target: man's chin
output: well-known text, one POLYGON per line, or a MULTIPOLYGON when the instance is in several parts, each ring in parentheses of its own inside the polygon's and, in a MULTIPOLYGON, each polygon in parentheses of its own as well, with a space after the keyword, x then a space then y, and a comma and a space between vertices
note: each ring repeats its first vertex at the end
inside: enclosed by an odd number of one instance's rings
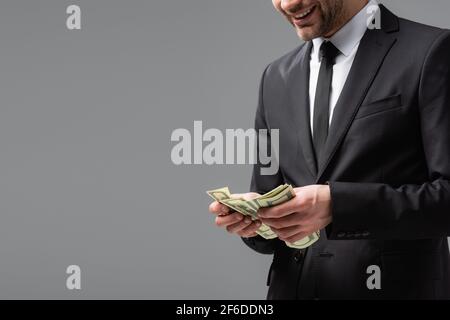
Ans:
POLYGON ((309 27, 302 27, 301 29, 297 27, 296 26, 296 31, 299 38, 304 41, 309 41, 315 38, 319 37, 319 33, 313 28, 308 26, 309 27))

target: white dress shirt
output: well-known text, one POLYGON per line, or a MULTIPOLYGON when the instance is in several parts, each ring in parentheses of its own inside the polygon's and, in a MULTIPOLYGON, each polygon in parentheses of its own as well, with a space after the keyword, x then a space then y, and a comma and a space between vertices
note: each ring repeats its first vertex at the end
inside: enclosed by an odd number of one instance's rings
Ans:
POLYGON ((344 86, 355 57, 361 40, 367 29, 369 21, 371 21, 376 13, 376 11, 371 9, 375 6, 379 9, 378 4, 375 0, 372 0, 345 25, 329 39, 321 37, 313 39, 313 46, 310 58, 310 83, 309 87, 310 113, 310 121, 312 134, 313 130, 314 106, 316 89, 318 80, 320 67, 321 63, 319 53, 320 47, 325 40, 330 41, 342 53, 336 58, 336 62, 333 68, 332 84, 330 96, 330 114, 329 123, 331 124, 334 109, 344 86))

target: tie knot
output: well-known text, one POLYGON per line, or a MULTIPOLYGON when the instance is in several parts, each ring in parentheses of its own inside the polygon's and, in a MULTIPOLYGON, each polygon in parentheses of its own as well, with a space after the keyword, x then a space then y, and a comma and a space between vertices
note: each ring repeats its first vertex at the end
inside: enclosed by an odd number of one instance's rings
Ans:
POLYGON ((326 42, 323 42, 320 48, 320 55, 321 59, 326 59, 326 61, 331 63, 334 64, 335 62, 336 57, 341 53, 333 44, 333 43, 329 41, 324 41, 326 42))

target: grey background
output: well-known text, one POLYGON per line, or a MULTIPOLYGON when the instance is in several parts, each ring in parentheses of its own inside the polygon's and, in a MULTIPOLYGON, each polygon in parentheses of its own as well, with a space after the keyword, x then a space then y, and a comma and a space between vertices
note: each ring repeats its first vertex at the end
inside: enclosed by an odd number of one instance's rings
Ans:
MULTIPOLYGON (((298 45, 299 41, 291 28, 272 8, 271 1, 213 0, 175 0, 169 1, 119 0, 2 0, 0 7, 0 298, 54 298, 247 299, 263 299, 266 294, 265 280, 271 257, 258 255, 245 247, 241 241, 216 228, 206 208, 210 202, 204 190, 227 185, 240 193, 248 189, 251 166, 175 166, 170 162, 171 134, 175 128, 193 129, 193 120, 203 120, 205 128, 251 128, 253 121, 259 80, 263 69, 269 62, 298 45), (82 31, 66 30, 66 6, 77 3, 82 8, 82 31), (82 271, 82 291, 68 291, 65 286, 67 265, 78 264, 82 271)), ((399 15, 438 26, 450 27, 448 0, 425 1, 383 1, 399 15)))

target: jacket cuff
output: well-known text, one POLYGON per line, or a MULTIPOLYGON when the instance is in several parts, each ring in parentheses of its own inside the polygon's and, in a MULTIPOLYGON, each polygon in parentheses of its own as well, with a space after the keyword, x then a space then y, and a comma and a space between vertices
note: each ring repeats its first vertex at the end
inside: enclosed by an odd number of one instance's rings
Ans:
POLYGON ((359 183, 337 182, 328 182, 330 187, 331 201, 331 213, 333 218, 332 223, 324 229, 329 240, 356 240, 371 239, 375 238, 378 230, 383 219, 383 217, 376 212, 372 212, 371 208, 376 208, 376 206, 370 203, 375 200, 371 196, 372 193, 369 185, 359 183))

